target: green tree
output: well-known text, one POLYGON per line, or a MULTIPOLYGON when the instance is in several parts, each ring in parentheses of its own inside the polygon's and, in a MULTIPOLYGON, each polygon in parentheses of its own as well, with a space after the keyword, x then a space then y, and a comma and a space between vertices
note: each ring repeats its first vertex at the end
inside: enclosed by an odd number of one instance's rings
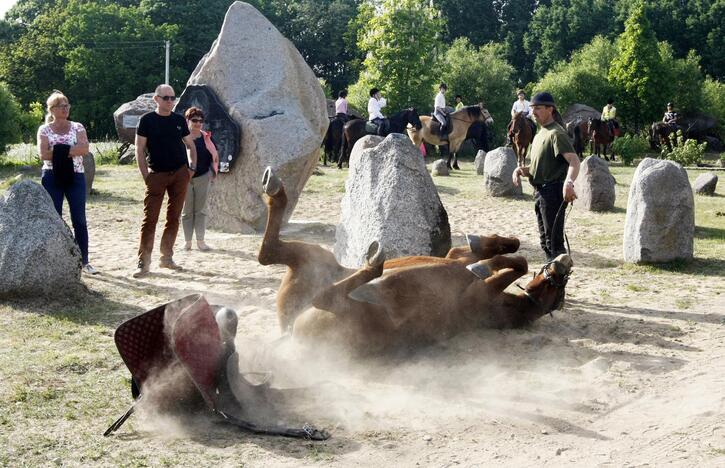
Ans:
MULTIPOLYGON (((350 100, 353 105, 365 110, 367 103, 367 91, 373 87, 381 88, 389 102, 388 113, 411 106, 426 110, 432 108, 434 83, 439 80, 432 72, 438 59, 438 53, 443 48, 440 36, 445 25, 439 11, 433 8, 424 0, 385 0, 375 11, 362 32, 359 44, 360 49, 366 54, 359 80, 351 87, 350 100)), ((362 11, 363 15, 369 15, 370 9, 362 11)))
POLYGON ((660 115, 664 111, 666 102, 673 101, 679 112, 693 112, 701 110, 703 104, 702 93, 703 77, 699 63, 700 59, 692 49, 686 58, 680 59, 674 57, 674 51, 668 42, 660 42, 659 47, 660 59, 664 66, 664 86, 660 91, 660 99, 655 105, 659 107, 660 115))
POLYGON ((497 136, 501 139, 505 136, 505 130, 510 117, 510 108, 514 99, 515 91, 513 79, 515 72, 514 68, 505 60, 503 45, 493 43, 478 47, 473 46, 466 38, 460 38, 455 40, 444 56, 440 64, 441 76, 449 87, 449 96, 461 94, 465 103, 469 105, 483 102, 492 115, 497 136))
POLYGON ((534 79, 532 63, 533 59, 527 55, 524 45, 524 34, 539 3, 537 0, 497 0, 496 4, 499 14, 501 26, 499 36, 499 41, 504 43, 507 62, 514 66, 517 74, 516 80, 520 86, 534 79))
POLYGON ((617 55, 614 59, 609 71, 609 78, 618 91, 618 100, 625 120, 633 124, 636 131, 644 124, 654 119, 661 109, 657 103, 662 99, 661 92, 666 86, 664 68, 660 58, 657 41, 646 15, 644 4, 639 1, 633 9, 625 24, 625 30, 617 40, 617 55))
POLYGON ((0 153, 4 152, 9 144, 21 142, 22 138, 21 128, 19 124, 22 118, 22 111, 17 101, 10 91, 8 87, 5 83, 0 82, 0 107, 4 112, 3 118, 0 122, 0 153))
POLYGON ((710 77, 707 77, 704 82, 702 87, 703 101, 703 105, 706 112, 715 116, 718 120, 720 135, 725 135, 725 84, 721 82, 717 81, 710 77))
POLYGON ((439 0, 434 3, 441 11, 446 21, 446 28, 443 39, 445 43, 451 43, 459 37, 465 37, 474 45, 481 45, 497 40, 499 32, 499 20, 493 0, 439 0))

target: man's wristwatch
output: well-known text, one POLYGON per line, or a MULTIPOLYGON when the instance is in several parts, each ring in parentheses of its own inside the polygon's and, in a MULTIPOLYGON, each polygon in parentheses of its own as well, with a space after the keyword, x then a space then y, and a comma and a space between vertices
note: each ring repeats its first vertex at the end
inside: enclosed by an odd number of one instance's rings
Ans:
POLYGON ((192 172, 196 172, 196 166, 192 164, 191 165, 190 163, 189 168, 192 172))
POLYGON ((574 181, 570 179, 568 179, 564 182, 568 185, 574 186, 574 181))

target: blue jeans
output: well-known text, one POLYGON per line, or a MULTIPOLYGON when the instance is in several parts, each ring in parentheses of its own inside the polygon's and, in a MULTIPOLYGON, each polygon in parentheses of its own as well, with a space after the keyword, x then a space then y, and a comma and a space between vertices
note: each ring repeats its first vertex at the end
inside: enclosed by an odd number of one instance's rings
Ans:
POLYGON ((62 210, 64 195, 68 202, 75 239, 81 251, 84 265, 88 263, 88 233, 85 210, 86 198, 86 188, 85 177, 83 173, 74 173, 73 181, 69 186, 64 189, 57 186, 54 177, 53 170, 45 169, 42 171, 41 182, 43 186, 49 194, 53 202, 55 208, 58 214, 62 216, 62 210))

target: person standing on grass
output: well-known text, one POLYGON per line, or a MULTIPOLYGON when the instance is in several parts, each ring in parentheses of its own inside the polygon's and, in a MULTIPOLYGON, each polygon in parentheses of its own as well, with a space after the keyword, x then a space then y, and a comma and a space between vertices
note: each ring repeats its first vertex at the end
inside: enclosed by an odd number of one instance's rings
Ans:
POLYGON ((161 256, 159 267, 175 270, 183 269, 173 261, 173 248, 178 231, 180 218, 189 182, 196 170, 197 157, 195 145, 184 117, 172 111, 176 98, 172 87, 164 84, 157 87, 153 98, 157 106, 154 111, 146 113, 140 118, 135 139, 135 154, 139 169, 146 186, 144 201, 144 213, 141 229, 137 268, 132 277, 142 277, 150 271, 150 261, 153 248, 156 226, 165 194, 168 193, 166 221, 160 247, 161 256), (145 156, 148 148, 148 162, 145 156))
POLYGON ((564 246, 564 224, 566 204, 572 202, 577 198, 574 188, 574 182, 578 175, 580 164, 564 128, 558 123, 561 119, 551 94, 547 92, 542 92, 535 95, 531 103, 532 114, 540 127, 529 149, 531 162, 529 167, 517 167, 512 176, 514 185, 519 186, 521 176, 527 176, 534 188, 535 209, 540 235, 540 244, 549 262, 556 258, 559 254, 566 253, 564 246))
POLYGON ((218 173, 218 152, 211 138, 210 132, 203 131, 204 119, 203 111, 196 107, 191 107, 185 111, 185 117, 190 131, 190 135, 196 147, 197 159, 196 171, 191 180, 186 195, 182 216, 182 220, 185 242, 185 250, 191 250, 193 233, 196 232, 197 246, 200 251, 208 251, 212 249, 205 243, 206 207, 210 185, 215 179, 218 173))
POLYGON ((74 231, 74 238, 80 249, 82 257, 82 273, 94 275, 99 272, 89 263, 88 232, 86 217, 86 185, 83 162, 83 156, 89 152, 89 143, 84 126, 80 123, 69 120, 70 106, 68 98, 61 91, 54 91, 47 99, 47 108, 46 123, 40 126, 37 133, 37 144, 38 152, 43 163, 41 178, 42 185, 49 194, 58 213, 62 216, 63 198, 67 199, 74 231))

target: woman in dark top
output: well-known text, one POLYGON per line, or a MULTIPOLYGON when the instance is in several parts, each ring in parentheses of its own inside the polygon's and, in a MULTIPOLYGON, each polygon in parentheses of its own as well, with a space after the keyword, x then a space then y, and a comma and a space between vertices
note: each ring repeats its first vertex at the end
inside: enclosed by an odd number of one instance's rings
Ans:
POLYGON ((187 190, 182 216, 182 222, 185 240, 185 250, 191 250, 192 236, 195 231, 198 249, 205 252, 212 249, 204 242, 205 235, 206 213, 207 198, 211 182, 215 179, 218 172, 218 154, 215 146, 211 139, 211 133, 203 131, 204 117, 202 110, 196 107, 191 107, 185 111, 185 116, 190 131, 190 135, 194 140, 197 153, 196 171, 187 190))

